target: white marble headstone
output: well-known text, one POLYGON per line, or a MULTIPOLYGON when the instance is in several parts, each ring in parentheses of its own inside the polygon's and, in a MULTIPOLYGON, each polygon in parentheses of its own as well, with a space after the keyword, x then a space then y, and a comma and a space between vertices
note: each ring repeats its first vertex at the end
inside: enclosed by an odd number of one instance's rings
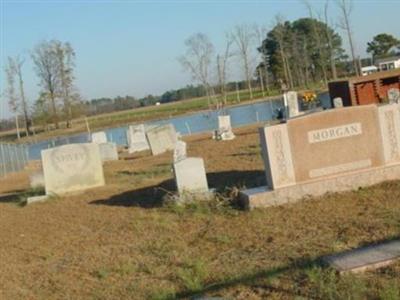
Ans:
POLYGON ((229 115, 221 115, 223 116, 218 116, 218 133, 217 131, 218 138, 220 138, 222 140, 231 140, 235 138, 235 136, 233 132, 232 133, 231 120, 229 115))
POLYGON ((41 152, 46 194, 59 194, 77 191, 105 185, 101 158, 100 155, 99 145, 95 143, 83 143, 81 144, 71 144, 44 150, 41 152))
POLYGON ((96 143, 98 144, 103 143, 107 143, 107 137, 105 132, 103 131, 99 132, 96 132, 91 134, 91 139, 92 143, 96 143))
POLYGON ((293 91, 289 91, 283 95, 286 97, 287 107, 288 117, 291 118, 299 115, 299 110, 298 97, 297 92, 293 91))
POLYGON ((147 140, 145 130, 145 126, 142 124, 138 125, 133 125, 129 126, 127 133, 128 147, 128 153, 132 153, 140 151, 149 150, 149 144, 147 140))
POLYGON ((343 107, 343 101, 341 97, 337 97, 333 99, 334 108, 339 108, 343 107))
POLYGON ((208 192, 208 186, 204 164, 203 158, 195 158, 191 157, 179 161, 173 165, 175 178, 178 191, 181 194, 187 192, 191 193, 196 192, 208 192))
POLYGON ((147 130, 146 135, 153 155, 157 155, 165 152, 169 150, 175 150, 175 145, 177 141, 177 134, 173 125, 168 123, 167 125, 163 125, 152 128, 147 130))
POLYGON ((182 160, 187 158, 187 147, 186 142, 178 140, 175 146, 174 152, 174 156, 173 158, 175 163, 182 160))

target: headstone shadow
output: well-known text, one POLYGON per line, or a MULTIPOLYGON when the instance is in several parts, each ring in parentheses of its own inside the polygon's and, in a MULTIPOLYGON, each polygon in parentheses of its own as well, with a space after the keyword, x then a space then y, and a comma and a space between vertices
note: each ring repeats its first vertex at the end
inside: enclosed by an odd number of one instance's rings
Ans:
MULTIPOLYGON (((163 203, 163 197, 169 192, 176 192, 176 187, 174 179, 167 179, 158 184, 138 189, 126 191, 106 199, 99 199, 91 201, 90 204, 95 205, 104 205, 130 207, 155 208, 161 207, 163 203)), ((264 183, 264 171, 259 170, 247 171, 231 170, 233 171, 227 171, 207 173, 207 180, 210 188, 216 188, 217 191, 223 191, 227 188, 236 187, 244 187, 248 188, 257 186, 264 183)))

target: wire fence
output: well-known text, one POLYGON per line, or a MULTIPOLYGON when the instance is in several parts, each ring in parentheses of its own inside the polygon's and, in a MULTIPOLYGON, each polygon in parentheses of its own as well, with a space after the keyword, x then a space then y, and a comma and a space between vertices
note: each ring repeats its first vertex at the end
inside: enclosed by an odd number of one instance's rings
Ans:
POLYGON ((2 177, 9 173, 16 172, 23 170, 25 166, 28 162, 28 148, 26 145, 6 144, 0 143, 0 177, 2 177))

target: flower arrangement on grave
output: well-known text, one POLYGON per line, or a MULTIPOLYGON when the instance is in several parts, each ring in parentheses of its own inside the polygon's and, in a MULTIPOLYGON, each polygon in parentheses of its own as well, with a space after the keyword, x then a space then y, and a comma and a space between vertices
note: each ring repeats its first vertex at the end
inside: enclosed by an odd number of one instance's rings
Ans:
POLYGON ((308 109, 314 108, 316 106, 317 94, 313 91, 305 91, 302 98, 303 100, 303 102, 308 109))

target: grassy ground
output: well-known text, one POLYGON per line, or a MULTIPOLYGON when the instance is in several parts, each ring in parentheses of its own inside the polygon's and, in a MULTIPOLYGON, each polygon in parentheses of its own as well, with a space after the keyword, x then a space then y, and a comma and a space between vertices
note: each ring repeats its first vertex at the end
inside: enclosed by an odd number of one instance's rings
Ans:
MULTIPOLYGON (((186 299, 197 295, 220 296, 231 299, 400 299, 400 264, 354 276, 349 275, 340 277, 330 269, 321 267, 319 263, 322 256, 400 236, 400 181, 388 182, 364 189, 305 200, 296 204, 246 212, 231 206, 227 200, 233 198, 238 187, 263 185, 264 175, 256 127, 248 127, 235 132, 238 136, 234 141, 219 142, 211 140, 207 134, 187 138, 189 155, 204 157, 209 184, 220 192, 220 201, 207 205, 194 205, 183 208, 162 205, 161 198, 165 191, 174 191, 174 185, 170 168, 172 153, 153 157, 147 152, 131 156, 123 155, 121 161, 106 163, 105 168, 107 186, 25 207, 17 205, 18 197, 0 196, 0 299, 186 299)), ((27 174, 16 174, 0 181, 0 194, 27 189, 27 174)))
MULTIPOLYGON (((131 123, 137 123, 152 120, 166 118, 209 109, 207 98, 203 97, 186 100, 154 106, 140 108, 92 116, 87 119, 91 130, 96 130, 125 125, 131 123)), ((25 142, 36 141, 58 136, 74 134, 88 131, 87 130, 86 122, 84 118, 79 118, 72 121, 72 128, 65 128, 65 123, 60 123, 61 128, 57 130, 45 131, 40 127, 36 128, 36 136, 25 137, 21 132, 22 137, 21 142, 25 142)), ((240 102, 238 102, 236 92, 229 93, 227 97, 227 106, 237 105, 243 103, 253 101, 257 101, 261 99, 274 99, 279 94, 279 90, 273 90, 263 96, 262 92, 258 90, 253 91, 253 99, 250 99, 250 93, 246 90, 240 90, 240 102)), ((16 140, 16 131, 8 131, 6 132, 0 132, 0 138, 4 140, 12 141, 16 140)), ((213 100, 212 107, 215 107, 215 101, 217 100, 222 104, 222 99, 218 96, 213 100)))

